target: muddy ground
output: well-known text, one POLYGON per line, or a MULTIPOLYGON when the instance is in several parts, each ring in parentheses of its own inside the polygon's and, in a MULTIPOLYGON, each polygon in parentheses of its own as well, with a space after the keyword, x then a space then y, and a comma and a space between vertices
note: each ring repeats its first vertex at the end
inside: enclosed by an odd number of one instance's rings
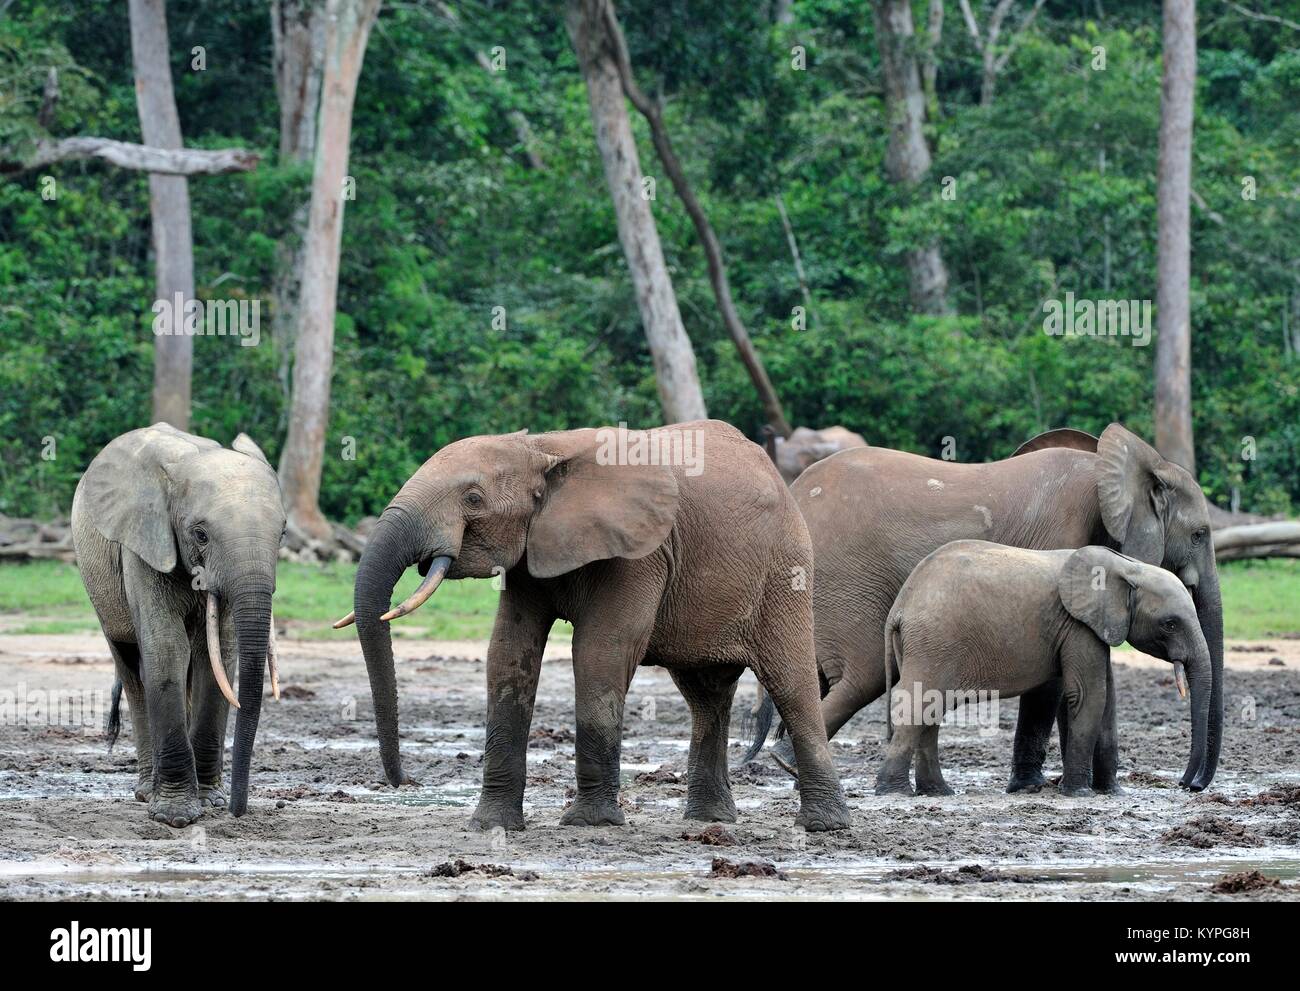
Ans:
MULTIPOLYGON (((641 668, 630 691, 622 757, 627 826, 581 830, 557 825, 574 785, 572 671, 566 646, 552 647, 544 664, 529 756, 526 832, 482 834, 466 828, 480 782, 484 703, 483 644, 397 641, 404 765, 423 784, 395 792, 382 779, 364 667, 354 643, 283 642, 285 700, 264 706, 248 816, 209 811, 197 825, 180 831, 151 821, 132 796, 136 764, 128 728, 111 754, 97 722, 87 730, 0 717, 0 899, 272 899, 991 899, 1297 899, 1300 890, 1300 639, 1229 645, 1225 745, 1212 792, 1194 797, 1177 787, 1190 740, 1187 707, 1175 694, 1168 665, 1128 652, 1116 652, 1124 795, 1067 800, 1050 788, 1039 794, 1004 794, 1017 703, 1001 704, 998 730, 952 726, 941 733, 941 756, 955 797, 877 798, 872 787, 883 747, 879 702, 850 723, 831 745, 855 816, 850 831, 813 835, 793 827, 798 798, 786 776, 768 758, 732 771, 739 821, 701 837, 705 824, 683 821, 689 711, 664 670, 641 668), (765 865, 742 877, 714 860, 765 865), (1263 877, 1223 883, 1225 877, 1252 871, 1263 877)), ((105 646, 94 636, 0 636, 0 694, 71 689, 107 692, 113 675, 105 646)), ((733 766, 742 752, 741 723, 755 686, 747 674, 733 716, 733 766)), ((1048 758, 1049 777, 1060 770, 1055 742, 1048 758)))

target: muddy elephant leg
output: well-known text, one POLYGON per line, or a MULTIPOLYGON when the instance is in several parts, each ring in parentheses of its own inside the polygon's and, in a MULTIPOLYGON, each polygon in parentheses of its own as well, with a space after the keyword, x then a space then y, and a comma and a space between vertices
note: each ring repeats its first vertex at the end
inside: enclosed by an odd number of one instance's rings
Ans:
POLYGON ((744 668, 738 665, 692 669, 669 669, 670 674, 689 706, 692 714, 692 733, 688 763, 688 788, 685 818, 713 822, 736 822, 736 809, 728 781, 727 747, 731 705, 737 681, 744 668))
POLYGON ((526 781, 526 753, 543 653, 554 613, 538 599, 536 590, 528 586, 502 591, 487 659, 487 721, 482 792, 469 826, 484 830, 500 827, 509 830, 524 830, 523 798, 526 781))
POLYGON ((117 676, 122 683, 130 714, 137 762, 137 782, 134 794, 137 801, 150 802, 153 791, 153 758, 145 693, 140 676, 140 654, 136 644, 109 640, 110 651, 114 659, 117 676))
POLYGON ((1022 791, 1039 792, 1046 782, 1042 772, 1052 728, 1061 698, 1062 688, 1061 679, 1055 678, 1021 695, 1013 749, 1012 774, 1006 791, 1012 793, 1022 791))
POLYGON ((878 771, 875 788, 876 795, 895 794, 912 795, 911 774, 913 758, 921 743, 921 731, 924 727, 911 724, 895 724, 892 738, 888 746, 885 759, 878 771))
POLYGON ((921 726, 918 736, 918 745, 916 753, 916 794, 921 795, 954 795, 953 791, 944 780, 938 755, 937 744, 940 727, 937 723, 921 726))
POLYGON ((1116 706, 1113 673, 1111 666, 1106 664, 1106 693, 1105 710, 1103 714, 1092 760, 1092 787, 1096 792, 1109 794, 1122 794, 1123 789, 1118 782, 1118 740, 1116 724, 1116 706))
MULTIPOLYGON (((225 739, 230 706, 217 686, 211 669, 205 628, 200 621, 190 639, 190 743, 194 756, 200 802, 203 807, 226 808, 229 799, 222 778, 225 739)), ((222 663, 229 681, 234 684, 237 655, 236 639, 232 620, 222 616, 222 663)))
POLYGON ((183 620, 183 609, 177 592, 158 579, 151 569, 123 548, 123 578, 140 645, 141 670, 152 748, 153 785, 149 808, 151 818, 178 828, 191 824, 202 815, 193 755, 187 731, 186 688, 190 656, 189 639, 183 620))
POLYGON ((1064 771, 1059 787, 1060 794, 1073 797, 1084 797, 1095 794, 1091 786, 1093 761, 1107 707, 1107 670, 1109 666, 1109 648, 1096 639, 1063 652, 1062 664, 1070 722, 1068 736, 1063 752, 1064 771))

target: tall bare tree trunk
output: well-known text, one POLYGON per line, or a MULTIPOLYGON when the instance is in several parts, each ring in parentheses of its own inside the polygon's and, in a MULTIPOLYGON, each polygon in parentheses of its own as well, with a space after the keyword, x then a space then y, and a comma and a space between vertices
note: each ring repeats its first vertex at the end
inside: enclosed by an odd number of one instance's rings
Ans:
MULTIPOLYGON (((325 0, 271 0, 271 20, 276 91, 280 109, 280 133, 279 156, 281 165, 312 162, 315 153, 325 41, 325 0)), ((295 206, 289 234, 277 244, 275 269, 272 285, 272 341, 277 353, 277 370, 285 403, 284 418, 287 422, 291 386, 290 373, 294 351, 302 273, 302 257, 309 216, 309 200, 295 206)))
POLYGON ((369 34, 377 15, 381 0, 328 0, 324 69, 308 232, 306 239, 288 435, 280 462, 280 480, 289 522, 311 538, 328 539, 332 533, 319 508, 319 494, 330 398, 336 301, 343 215, 343 183, 347 174, 353 105, 369 34))
POLYGON ((1164 0, 1163 25, 1164 60, 1159 139, 1158 184, 1157 332, 1155 363, 1155 439, 1157 448, 1167 458, 1195 472, 1191 402, 1190 347, 1190 206, 1192 136, 1196 70, 1195 0, 1164 0))
MULTIPOLYGON (((129 18, 137 105, 144 145, 170 150, 182 148, 182 137, 173 89, 169 58, 169 41, 164 0, 129 0, 129 18)), ((186 177, 151 173, 149 179, 156 299, 171 301, 179 292, 187 302, 195 297, 191 213, 186 177)), ((152 420, 168 422, 182 431, 189 428, 191 407, 192 339, 183 332, 181 314, 174 314, 172 334, 155 336, 152 420)))
POLYGON ((653 142, 660 160, 693 223, 706 256, 710 280, 719 312, 762 403, 767 422, 783 437, 789 438, 791 430, 765 368, 735 307, 720 243, 689 182, 673 147, 659 106, 642 91, 635 80, 625 39, 611 0, 605 0, 604 13, 624 93, 650 125, 653 142))
POLYGON ((694 353, 681 318, 646 191, 615 58, 604 20, 604 0, 568 0, 566 19, 579 64, 586 83, 594 129, 616 215, 620 241, 631 274, 641 319, 653 360, 661 405, 667 423, 704 418, 707 413, 697 373, 694 353))
MULTIPOLYGON (((911 0, 874 0, 875 22, 884 79, 885 100, 889 121, 889 137, 885 164, 890 180, 902 186, 915 188, 931 169, 931 156, 924 132, 926 101, 917 61, 911 0)), ((948 275, 939 246, 933 243, 908 251, 906 257, 913 308, 922 313, 941 314, 950 312, 948 300, 948 275)))

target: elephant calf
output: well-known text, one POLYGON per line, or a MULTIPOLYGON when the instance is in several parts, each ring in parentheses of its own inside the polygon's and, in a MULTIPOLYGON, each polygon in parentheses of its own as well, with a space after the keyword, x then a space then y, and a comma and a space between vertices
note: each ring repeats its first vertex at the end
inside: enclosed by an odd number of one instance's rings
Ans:
MULTIPOLYGON (((71 528, 79 571, 108 643, 131 710, 138 765, 137 800, 148 802, 151 818, 179 828, 197 820, 204 806, 225 807, 222 766, 229 703, 237 707, 229 810, 237 816, 245 812, 251 753, 260 713, 264 671, 270 663, 273 690, 277 690, 272 605, 279 544, 286 525, 277 478, 257 444, 241 433, 230 448, 161 423, 116 437, 91 462, 74 493, 71 528), (238 698, 229 685, 238 657, 238 698)), ((117 726, 117 691, 111 721, 117 726)))
POLYGON ((937 749, 939 725, 946 710, 986 692, 1012 698, 1054 681, 1063 683, 1067 721, 1060 731, 1064 770, 1059 792, 1072 796, 1092 795, 1094 748, 1105 765, 1103 779, 1113 781, 1117 760, 1114 689, 1108 649, 1126 640, 1142 651, 1173 662, 1180 694, 1191 680, 1193 766, 1205 758, 1211 682, 1209 650, 1190 593, 1172 573, 1095 545, 1073 550, 1034 551, 975 540, 958 540, 926 556, 903 585, 888 616, 885 633, 886 695, 893 670, 897 666, 901 701, 890 704, 891 743, 877 779, 876 794, 911 793, 909 774, 916 754, 916 787, 920 794, 953 794, 942 777, 937 749))
POLYGON ((648 431, 608 428, 464 438, 438 451, 405 484, 375 524, 356 573, 353 613, 335 625, 356 623, 370 678, 383 764, 393 786, 406 782, 398 746, 396 685, 389 622, 426 602, 443 578, 499 577, 504 581, 487 659, 487 721, 482 792, 471 826, 522 829, 528 736, 544 646, 556 618, 572 621, 576 708, 577 798, 561 820, 568 825, 622 824, 618 800, 622 722, 626 693, 638 664, 665 666, 692 710, 686 817, 734 822, 736 811, 727 779, 728 717, 737 678, 751 667, 789 726, 801 773, 799 822, 811 830, 847 827, 848 812, 831 759, 820 712, 812 627, 812 551, 806 527, 785 484, 762 450, 725 422, 701 421, 648 431), (411 564, 426 578, 409 600, 390 609, 394 585, 411 564))

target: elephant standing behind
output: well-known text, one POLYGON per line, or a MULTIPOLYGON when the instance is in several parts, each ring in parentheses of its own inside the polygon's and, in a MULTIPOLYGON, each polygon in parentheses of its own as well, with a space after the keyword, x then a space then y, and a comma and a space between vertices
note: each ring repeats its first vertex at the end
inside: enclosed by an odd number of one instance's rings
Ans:
MULTIPOLYGON (((901 586, 925 555, 954 539, 978 539, 1028 549, 1069 549, 1098 544, 1173 572, 1191 592, 1212 662, 1207 746, 1203 763, 1189 762, 1181 783, 1199 791, 1213 780, 1220 752, 1223 716, 1223 645, 1222 606, 1206 499, 1194 478, 1116 422, 1097 439, 1080 431, 1059 429, 1030 440, 1011 459, 985 464, 955 463, 877 447, 846 450, 812 466, 791 487, 812 537, 817 570, 814 594, 818 667, 831 688, 821 704, 828 738, 884 691, 883 655, 886 618, 901 586)), ((1038 790, 1044 783, 1041 767, 1062 691, 1058 681, 1021 696, 1010 790, 1038 790)), ((1101 766, 1094 788, 1112 790, 1114 769, 1101 766)), ((792 771, 795 758, 784 741, 774 751, 778 761, 792 771)))
POLYGON ((179 828, 197 820, 204 806, 225 806, 222 768, 229 703, 237 705, 229 810, 238 817, 246 811, 249 767, 260 712, 264 670, 270 660, 275 686, 273 606, 278 548, 286 524, 276 475, 255 443, 242 433, 229 449, 161 422, 117 437, 93 459, 75 490, 70 524, 79 571, 104 633, 130 707, 138 761, 137 799, 148 802, 150 817, 179 828), (238 699, 228 684, 238 659, 238 699))
POLYGON ((789 727, 804 775, 799 822, 811 830, 846 827, 848 814, 826 741, 821 716, 812 634, 812 553, 807 530, 788 490, 763 451, 726 423, 701 420, 645 432, 611 428, 464 438, 440 450, 409 479, 376 522, 356 574, 354 618, 370 677, 383 764, 392 785, 405 783, 398 745, 397 696, 389 622, 426 602, 441 579, 503 576, 504 582, 487 659, 487 719, 482 795, 470 823, 478 828, 522 829, 527 743, 544 645, 557 617, 574 624, 577 797, 561 821, 571 825, 622 824, 618 800, 622 720, 626 692, 639 663, 666 666, 691 708, 693 727, 689 754, 687 818, 735 821, 727 769, 729 711, 737 679, 748 665, 768 691, 789 727), (390 610, 391 593, 405 569, 416 563, 426 580, 408 601, 390 610), (658 457, 666 446, 682 457, 658 457))

